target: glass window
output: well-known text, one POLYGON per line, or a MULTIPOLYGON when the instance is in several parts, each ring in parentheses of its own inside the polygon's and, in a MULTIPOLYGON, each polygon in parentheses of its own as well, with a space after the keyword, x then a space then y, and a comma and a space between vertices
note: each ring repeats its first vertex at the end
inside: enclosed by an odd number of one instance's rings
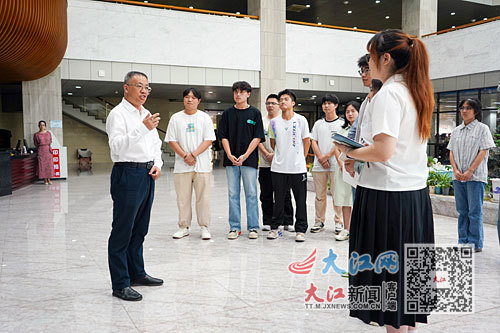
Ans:
POLYGON ((431 126, 431 135, 429 139, 430 144, 431 143, 435 143, 436 142, 437 132, 437 113, 433 113, 432 115, 431 126))
POLYGON ((485 111, 483 109, 482 116, 482 122, 485 124, 489 127, 492 134, 498 133, 497 129, 498 130, 500 130, 499 125, 500 127, 500 113, 495 110, 491 110, 485 111))
POLYGON ((440 93, 439 96, 439 111, 442 112, 453 111, 457 111, 457 103, 458 105, 457 98, 457 93, 455 92, 449 92, 445 93, 440 93))
POLYGON ((472 90, 468 90, 460 91, 459 94, 459 102, 462 100, 467 99, 478 98, 478 94, 479 90, 478 89, 474 89, 472 90))
POLYGON ((497 91, 496 88, 487 88, 481 90, 481 102, 484 110, 485 109, 494 109, 496 110, 500 108, 500 92, 497 91))
POLYGON ((427 149, 427 155, 434 158, 436 155, 436 145, 434 144, 428 144, 427 149))
POLYGON ((447 135, 451 134, 452 130, 457 126, 456 121, 456 112, 450 112, 446 113, 440 113, 439 116, 439 134, 442 138, 443 135, 447 135))

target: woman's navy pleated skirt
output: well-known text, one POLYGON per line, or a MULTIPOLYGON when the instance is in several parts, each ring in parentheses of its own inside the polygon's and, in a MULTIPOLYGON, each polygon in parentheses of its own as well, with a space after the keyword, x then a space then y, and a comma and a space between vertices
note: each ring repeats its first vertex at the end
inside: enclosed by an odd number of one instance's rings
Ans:
POLYGON ((396 251, 399 257, 399 270, 394 274, 385 269, 378 273, 373 270, 363 270, 354 275, 350 270, 349 281, 350 287, 375 286, 382 288, 383 282, 397 282, 397 288, 395 296, 397 302, 397 311, 351 309, 350 316, 361 319, 364 323, 376 322, 381 326, 387 324, 398 328, 402 325, 415 326, 416 322, 427 323, 428 313, 422 314, 405 314, 404 299, 404 294, 406 287, 404 283, 404 243, 434 244, 434 233, 432 207, 427 187, 420 190, 395 192, 375 190, 358 186, 356 190, 356 195, 351 222, 349 245, 350 258, 354 251, 360 255, 369 254, 374 263, 377 256, 387 251, 396 251))

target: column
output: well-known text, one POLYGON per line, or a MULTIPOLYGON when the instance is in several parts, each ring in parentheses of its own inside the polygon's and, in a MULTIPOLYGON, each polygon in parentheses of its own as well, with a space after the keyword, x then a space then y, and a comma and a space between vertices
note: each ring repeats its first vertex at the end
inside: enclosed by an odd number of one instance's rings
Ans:
POLYGON ((402 5, 402 30, 411 35, 414 35, 420 37, 426 34, 432 33, 437 31, 437 15, 438 11, 437 0, 403 0, 402 5))
POLYGON ((248 11, 250 15, 258 15, 260 22, 260 92, 252 99, 254 105, 258 105, 264 117, 267 114, 265 106, 265 99, 269 94, 278 92, 286 88, 286 0, 248 0, 248 11))
POLYGON ((62 124, 62 103, 61 80, 61 68, 57 67, 53 72, 46 76, 36 80, 22 82, 23 119, 24 132, 24 136, 29 146, 33 146, 33 134, 39 130, 38 123, 41 119, 47 122, 47 130, 50 130, 63 146, 63 131, 62 127, 51 127, 51 121, 58 121, 62 124))

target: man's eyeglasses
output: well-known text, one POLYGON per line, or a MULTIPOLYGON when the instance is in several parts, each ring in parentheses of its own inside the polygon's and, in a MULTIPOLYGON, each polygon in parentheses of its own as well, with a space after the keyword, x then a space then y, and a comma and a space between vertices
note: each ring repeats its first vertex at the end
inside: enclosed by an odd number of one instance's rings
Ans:
POLYGON ((265 105, 279 105, 279 103, 275 102, 266 102, 265 105))
POLYGON ((137 88, 141 91, 144 89, 148 91, 148 93, 151 93, 152 89, 150 86, 144 86, 141 84, 126 84, 129 86, 133 86, 137 88))
POLYGON ((474 110, 474 108, 469 106, 467 106, 463 107, 465 106, 461 107, 460 106, 459 111, 467 111, 474 110))
POLYGON ((369 73, 370 71, 369 67, 365 67, 363 68, 359 70, 358 69, 358 73, 361 77, 364 73, 365 75, 369 73))

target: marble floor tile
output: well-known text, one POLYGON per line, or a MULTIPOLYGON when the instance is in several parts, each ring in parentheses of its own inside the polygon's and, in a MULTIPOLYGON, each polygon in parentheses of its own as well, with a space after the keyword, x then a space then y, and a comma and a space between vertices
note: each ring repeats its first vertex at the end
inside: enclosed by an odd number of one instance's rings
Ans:
MULTIPOLYGON (((332 208, 328 207, 325 231, 317 234, 307 233, 305 243, 295 243, 295 233, 284 232, 277 240, 267 240, 263 231, 257 240, 247 239, 245 205, 242 199, 242 236, 236 240, 227 240, 228 216, 227 184, 224 170, 214 169, 210 212, 212 240, 202 241, 194 209, 190 236, 179 240, 171 239, 178 227, 176 199, 171 171, 166 170, 157 182, 149 232, 144 243, 144 256, 148 273, 165 281, 162 287, 136 287, 144 298, 142 302, 125 302, 112 297, 107 260, 107 240, 111 229, 112 201, 109 192, 109 165, 97 165, 93 174, 83 173, 78 177, 72 169, 67 180, 54 181, 52 187, 36 184, 17 190, 10 196, 0 198, 0 332, 89 332, 233 332, 237 330, 244 332, 318 332, 331 331, 354 332, 384 332, 383 328, 367 325, 349 315, 348 310, 318 309, 305 309, 306 291, 313 283, 319 296, 326 297, 329 288, 341 288, 347 296, 348 280, 332 270, 322 273, 325 265, 323 261, 331 248, 337 256, 335 263, 342 270, 348 266, 348 242, 335 242, 332 208), (316 250, 316 261, 309 274, 299 275, 290 273, 288 268, 291 263, 303 261, 316 250)), ((482 332, 499 330, 500 300, 500 257, 496 227, 485 224, 485 247, 482 253, 475 255, 475 314, 434 314, 429 317, 429 324, 420 326, 419 332, 482 332)), ((457 219, 435 215, 436 242, 442 244, 454 244, 456 240, 457 219)), ((308 192, 307 205, 310 227, 314 219, 314 193, 308 192)))

